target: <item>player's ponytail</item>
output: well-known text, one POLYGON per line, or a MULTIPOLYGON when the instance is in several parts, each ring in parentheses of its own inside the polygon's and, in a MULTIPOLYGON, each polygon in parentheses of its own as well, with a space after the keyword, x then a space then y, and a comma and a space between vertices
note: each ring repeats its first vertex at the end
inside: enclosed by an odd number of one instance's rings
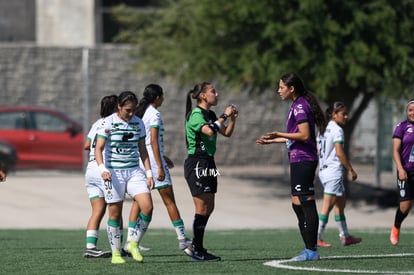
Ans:
POLYGON ((157 98, 163 96, 163 91, 162 87, 156 84, 150 84, 145 87, 143 94, 143 98, 139 101, 135 114, 139 117, 142 118, 145 113, 146 110, 150 104, 154 102, 157 98))

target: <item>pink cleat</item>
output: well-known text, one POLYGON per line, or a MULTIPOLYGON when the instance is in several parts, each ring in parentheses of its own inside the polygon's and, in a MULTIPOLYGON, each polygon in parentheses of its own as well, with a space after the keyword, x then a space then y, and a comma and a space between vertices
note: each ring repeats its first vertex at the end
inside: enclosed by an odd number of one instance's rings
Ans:
POLYGON ((348 237, 341 237, 341 242, 343 246, 346 246, 359 243, 363 240, 362 239, 357 237, 350 236, 348 237))

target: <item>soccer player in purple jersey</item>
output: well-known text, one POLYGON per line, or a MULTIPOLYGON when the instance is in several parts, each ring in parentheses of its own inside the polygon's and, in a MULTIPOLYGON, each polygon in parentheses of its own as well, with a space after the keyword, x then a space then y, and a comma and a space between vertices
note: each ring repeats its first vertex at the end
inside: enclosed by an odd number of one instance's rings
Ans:
POLYGON ((290 73, 282 76, 279 82, 278 93, 282 100, 289 100, 293 101, 287 119, 287 132, 283 132, 275 131, 262 136, 255 143, 262 145, 274 143, 287 143, 290 166, 290 172, 292 207, 297 217, 299 229, 306 248, 301 254, 293 258, 292 261, 305 261, 318 260, 320 257, 317 248, 318 216, 314 193, 314 183, 315 173, 318 162, 315 127, 317 127, 320 133, 324 133, 326 127, 324 114, 315 98, 310 92, 306 90, 301 79, 295 73, 290 73))
POLYGON ((396 212, 394 222, 391 229, 390 240, 391 244, 397 245, 399 241, 400 229, 402 223, 409 213, 411 209, 414 196, 414 99, 409 101, 406 107, 406 111, 407 119, 399 123, 395 128, 393 135, 393 147, 392 151, 393 159, 397 169, 397 187, 399 191, 399 206, 396 212))

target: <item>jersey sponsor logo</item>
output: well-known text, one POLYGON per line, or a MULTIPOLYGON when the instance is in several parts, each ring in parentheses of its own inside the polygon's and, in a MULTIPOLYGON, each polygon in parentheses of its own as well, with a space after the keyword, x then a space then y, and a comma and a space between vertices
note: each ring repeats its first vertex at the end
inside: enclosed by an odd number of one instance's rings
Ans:
POLYGON ((134 134, 131 132, 125 132, 127 133, 123 133, 122 140, 123 142, 127 142, 128 140, 134 137, 134 134))

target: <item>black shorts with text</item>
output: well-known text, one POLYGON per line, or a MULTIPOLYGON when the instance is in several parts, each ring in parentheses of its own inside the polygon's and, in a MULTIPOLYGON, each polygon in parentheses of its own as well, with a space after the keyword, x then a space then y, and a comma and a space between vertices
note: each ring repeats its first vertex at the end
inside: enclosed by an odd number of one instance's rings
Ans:
POLYGON ((184 175, 191 192, 192 196, 199 195, 203 193, 217 193, 217 178, 219 174, 213 157, 202 157, 190 156, 185 160, 184 167, 184 175))

